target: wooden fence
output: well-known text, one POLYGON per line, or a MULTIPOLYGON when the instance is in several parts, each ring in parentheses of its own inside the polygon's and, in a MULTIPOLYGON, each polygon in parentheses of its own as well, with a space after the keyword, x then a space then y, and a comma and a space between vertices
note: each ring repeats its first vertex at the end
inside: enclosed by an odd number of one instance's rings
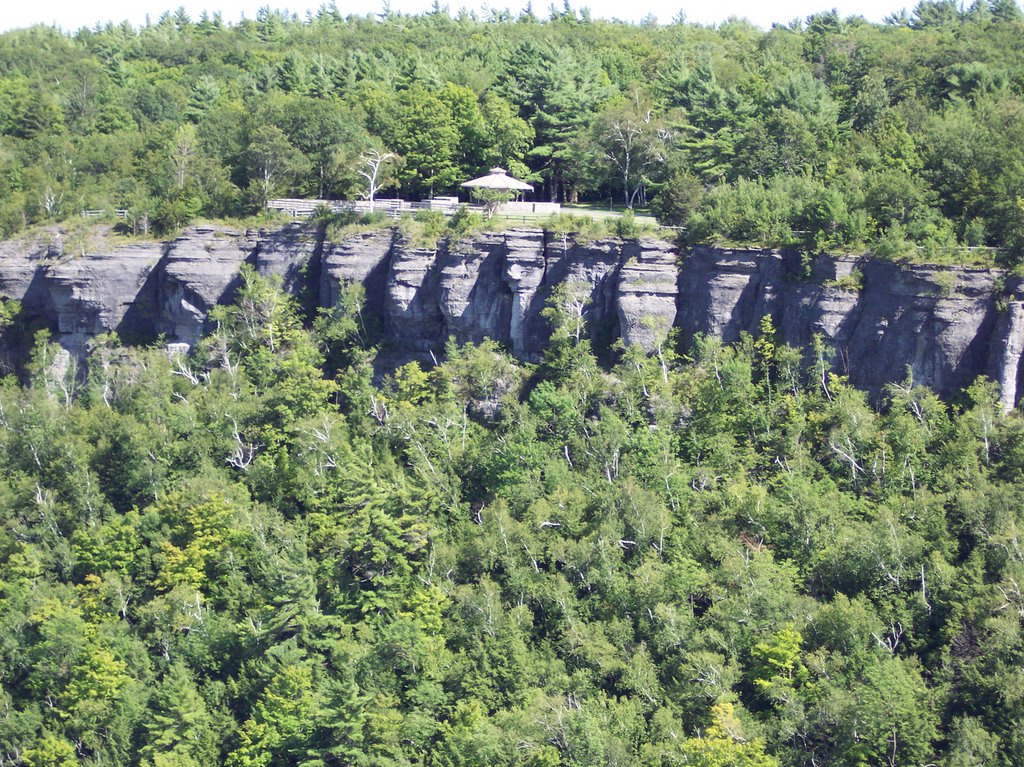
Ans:
MULTIPOLYGON (((460 203, 456 197, 441 197, 418 202, 413 202, 397 199, 379 199, 374 201, 373 212, 382 212, 393 218, 403 214, 426 210, 438 211, 450 216, 464 206, 469 212, 486 213, 485 206, 460 203)), ((311 217, 318 209, 325 208, 333 212, 349 211, 364 214, 371 212, 369 201, 349 201, 285 198, 268 200, 267 209, 283 212, 295 218, 311 217)), ((501 204, 495 212, 496 216, 510 220, 534 221, 560 211, 562 206, 557 203, 512 203, 501 204)))
MULTIPOLYGON (((319 210, 326 209, 332 212, 354 212, 362 214, 373 212, 381 212, 395 219, 405 213, 413 213, 423 210, 435 210, 448 215, 454 214, 462 205, 448 199, 413 202, 397 199, 379 199, 374 201, 372 208, 368 201, 349 201, 310 199, 297 199, 287 198, 268 200, 267 209, 283 212, 295 218, 308 218, 319 210)), ((484 212, 484 207, 475 205, 465 205, 470 212, 484 212)))
POLYGON ((81 211, 81 217, 89 219, 97 219, 104 218, 112 213, 117 219, 126 220, 128 216, 128 211, 125 209, 117 209, 113 211, 109 211, 104 209, 86 209, 81 211))

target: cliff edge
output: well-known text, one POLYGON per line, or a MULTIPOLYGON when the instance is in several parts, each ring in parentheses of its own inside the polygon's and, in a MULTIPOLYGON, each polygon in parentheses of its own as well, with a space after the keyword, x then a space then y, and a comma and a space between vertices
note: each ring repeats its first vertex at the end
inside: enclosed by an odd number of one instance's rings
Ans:
POLYGON ((948 397, 982 374, 996 380, 1005 409, 1020 401, 1024 350, 1024 284, 1000 271, 950 266, 904 265, 858 257, 817 256, 809 261, 795 254, 766 250, 731 250, 697 247, 682 254, 663 240, 611 238, 583 241, 530 228, 480 233, 463 240, 443 239, 429 247, 409 241, 398 228, 357 233, 332 242, 313 225, 295 224, 272 230, 244 230, 218 226, 194 226, 170 242, 123 243, 101 231, 72 245, 59 229, 0 243, 0 297, 22 301, 22 319, 31 327, 49 327, 55 340, 74 354, 83 355, 94 336, 115 331, 128 342, 162 340, 168 344, 193 345, 206 333, 209 309, 232 298, 242 263, 282 279, 285 288, 325 307, 335 304, 345 284, 360 283, 366 290, 366 311, 378 321, 392 355, 421 356, 439 352, 449 336, 462 343, 496 339, 522 360, 538 360, 550 334, 541 312, 555 287, 569 282, 590 299, 583 315, 596 352, 606 356, 617 339, 653 351, 677 327, 685 344, 701 333, 733 342, 744 332, 756 335, 763 316, 770 315, 782 342, 805 348, 817 334, 831 350, 834 369, 876 397, 888 382, 903 380, 909 368, 914 380, 948 397))

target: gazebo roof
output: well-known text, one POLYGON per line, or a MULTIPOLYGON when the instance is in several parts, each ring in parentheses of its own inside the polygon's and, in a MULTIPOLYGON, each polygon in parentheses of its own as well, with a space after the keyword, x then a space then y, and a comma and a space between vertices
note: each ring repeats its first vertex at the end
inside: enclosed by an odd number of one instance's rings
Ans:
POLYGON ((533 191, 533 187, 508 175, 508 173, 504 168, 496 167, 491 169, 488 175, 462 183, 460 186, 470 188, 483 188, 508 191, 509 190, 533 191))

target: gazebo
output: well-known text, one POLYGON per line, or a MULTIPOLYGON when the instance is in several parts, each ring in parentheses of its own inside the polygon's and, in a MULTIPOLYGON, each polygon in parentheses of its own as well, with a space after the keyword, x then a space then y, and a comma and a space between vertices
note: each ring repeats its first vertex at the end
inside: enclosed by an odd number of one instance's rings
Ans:
POLYGON ((532 186, 508 175, 508 171, 500 167, 495 167, 485 176, 462 183, 460 186, 471 189, 487 189, 502 192, 511 192, 534 191, 532 186))
POLYGON ((533 191, 533 187, 508 175, 507 171, 499 166, 491 169, 488 175, 462 183, 461 186, 469 189, 474 198, 483 204, 487 218, 491 217, 501 204, 506 203, 525 191, 533 191))

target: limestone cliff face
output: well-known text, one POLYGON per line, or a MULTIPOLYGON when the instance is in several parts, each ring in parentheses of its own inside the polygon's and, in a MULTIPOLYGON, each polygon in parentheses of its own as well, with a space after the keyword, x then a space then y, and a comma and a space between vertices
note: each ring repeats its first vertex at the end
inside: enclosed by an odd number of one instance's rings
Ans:
POLYGON ((206 318, 210 310, 219 303, 228 301, 237 285, 239 269, 256 247, 256 238, 250 233, 229 229, 197 228, 188 231, 168 244, 164 256, 159 293, 160 297, 159 330, 174 342, 194 345, 202 336, 206 328, 206 318))
POLYGON ((20 299, 23 306, 23 316, 31 327, 50 327, 56 341, 75 354, 84 355, 88 341, 98 335, 122 328, 126 336, 151 332, 157 298, 155 270, 165 251, 159 242, 111 246, 104 238, 77 238, 71 243, 57 228, 31 240, 14 240, 0 244, 0 297, 20 299))
POLYGON ((296 224, 269 231, 207 226, 192 228, 167 243, 122 244, 100 231, 72 243, 57 229, 0 244, 0 296, 23 301, 23 317, 31 326, 50 326, 56 340, 75 354, 84 354, 89 340, 100 333, 117 332, 130 341, 163 338, 168 344, 193 345, 208 331, 207 318, 212 307, 231 300, 243 262, 281 279, 286 289, 328 307, 337 302, 346 284, 360 283, 366 292, 365 312, 383 331, 392 358, 436 355, 450 336, 459 342, 499 341, 522 359, 540 359, 550 332, 542 311, 554 288, 566 282, 590 299, 584 315, 594 349, 605 356, 616 339, 651 350, 663 343, 674 326, 687 344, 696 334, 710 334, 731 343, 744 332, 755 334, 764 315, 771 316, 781 341, 805 348, 818 335, 832 352, 834 368, 874 395, 910 371, 915 380, 949 396, 983 373, 997 381, 1005 408, 1019 403, 1024 375, 1024 285, 997 271, 961 267, 905 266, 862 258, 821 256, 805 263, 797 255, 765 250, 726 250, 700 247, 684 254, 655 239, 579 241, 533 229, 512 229, 426 245, 407 240, 399 229, 357 233, 331 243, 314 227, 296 224))
POLYGON ((1016 291, 1004 289, 1002 272, 965 267, 907 266, 853 257, 819 257, 804 265, 797 256, 768 251, 726 251, 697 247, 681 265, 678 324, 687 338, 698 332, 717 336, 730 343, 743 331, 756 335, 761 317, 771 315, 782 341, 803 348, 818 334, 832 351, 834 367, 855 385, 877 395, 886 383, 905 379, 908 371, 916 382, 925 384, 948 396, 984 373, 999 381, 1004 404, 1015 402, 1024 334, 1024 317, 1010 300, 1005 311, 1001 308, 1016 291))
POLYGON ((657 240, 632 241, 603 240, 580 243, 569 238, 552 237, 537 229, 515 229, 504 232, 480 234, 462 241, 443 240, 431 248, 409 242, 398 233, 376 232, 356 235, 340 243, 324 243, 319 291, 322 304, 335 303, 345 283, 358 282, 365 286, 367 310, 380 322, 392 344, 408 352, 438 352, 450 336, 460 343, 477 343, 489 337, 502 343, 522 359, 537 360, 542 355, 550 330, 542 312, 554 287, 564 282, 577 283, 590 300, 585 314, 596 348, 605 349, 620 336, 649 348, 664 341, 675 319, 676 257, 670 246, 657 240))
MULTIPOLYGON (((990 361, 988 373, 999 385, 1000 397, 1004 409, 1008 410, 1018 404, 1024 395, 1024 301, 1018 300, 1006 301, 1006 310, 998 317, 990 351, 990 361)), ((1015 297, 1024 296, 1024 286, 1018 286, 1017 290, 1010 292, 1015 297)))

